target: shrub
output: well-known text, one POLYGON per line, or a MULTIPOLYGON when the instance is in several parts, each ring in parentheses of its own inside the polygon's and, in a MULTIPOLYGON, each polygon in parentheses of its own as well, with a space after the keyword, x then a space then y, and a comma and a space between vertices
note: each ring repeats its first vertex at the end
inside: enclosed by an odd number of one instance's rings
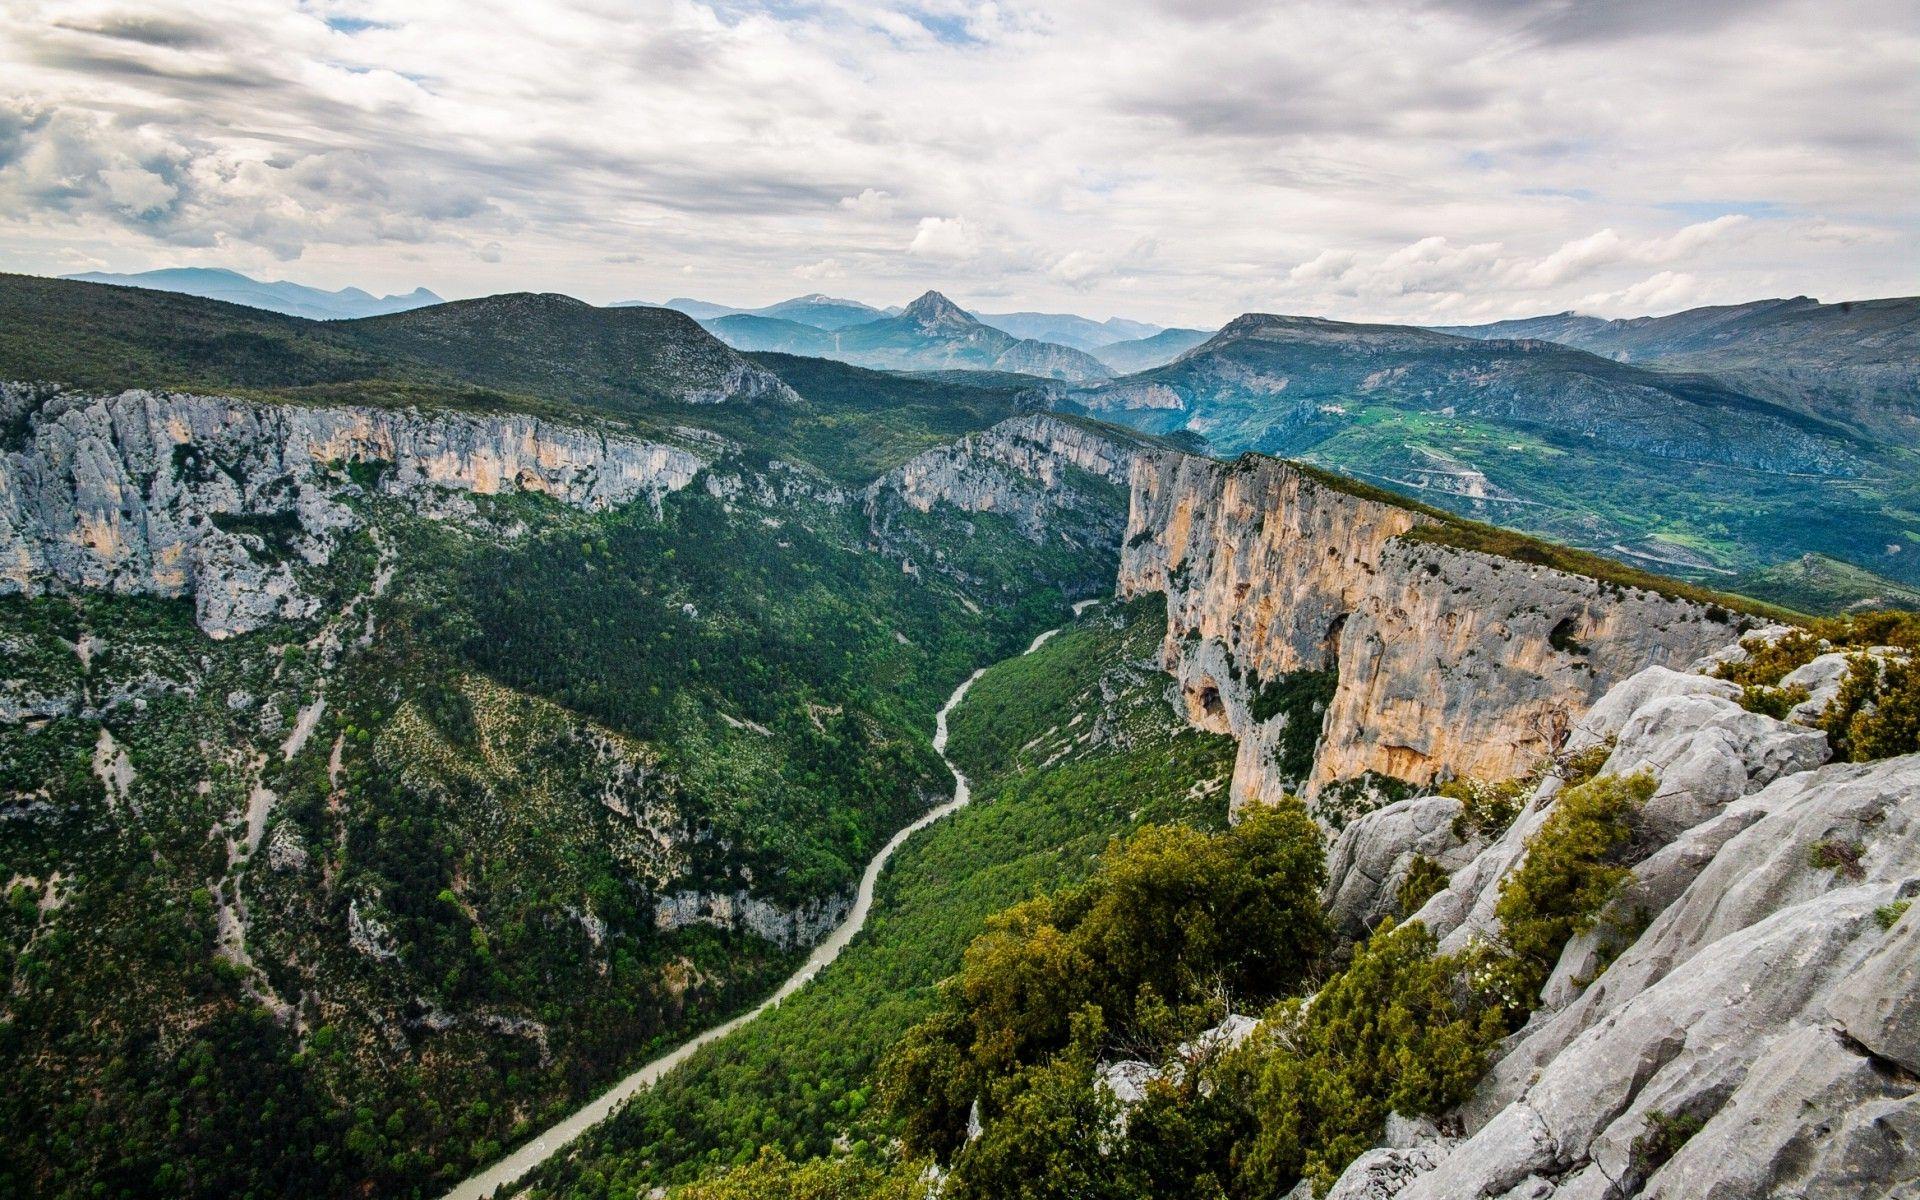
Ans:
POLYGON ((994 916, 965 952, 960 973, 945 986, 941 1008, 911 1031, 882 1066, 884 1098, 904 1125, 903 1140, 912 1152, 948 1157, 958 1149, 972 1100, 985 1097, 990 1120, 1007 1093, 1000 1083, 1047 1063, 1070 1045, 1076 1014, 1090 1014, 1109 1044, 1168 1041, 1218 1018, 1222 996, 1267 1000, 1295 988, 1330 940, 1318 896, 1326 872, 1320 833, 1297 800, 1254 810, 1230 831, 1214 834, 1180 826, 1147 826, 1111 845, 1095 875, 1078 887, 1032 899, 994 916))
POLYGON ((1630 816, 1652 795, 1656 783, 1648 773, 1625 777, 1605 775, 1560 792, 1552 813, 1528 842, 1525 861, 1502 881, 1495 909, 1516 972, 1515 983, 1532 996, 1545 983, 1569 939, 1592 928, 1598 913, 1630 876, 1629 869, 1613 861, 1631 837, 1630 816))
POLYGON ((1920 663, 1912 659, 1883 659, 1865 654, 1854 656, 1839 691, 1818 723, 1833 743, 1837 757, 1852 761, 1867 761, 1920 751, 1920 663))
POLYGON ((1825 646, 1821 638, 1805 630, 1794 630, 1770 642, 1746 639, 1741 644, 1749 652, 1745 660, 1735 663, 1723 663, 1714 671, 1717 676, 1745 687, 1768 687, 1777 685, 1780 679, 1793 670, 1810 662, 1824 652, 1825 646))
POLYGON ((1409 916, 1416 912, 1433 896, 1445 888, 1449 881, 1449 874, 1438 861, 1424 854, 1415 854, 1396 892, 1396 907, 1402 918, 1409 916))
POLYGON ((1700 1118, 1686 1113, 1656 1113, 1651 1114, 1646 1128, 1635 1141, 1632 1150, 1632 1159, 1635 1170, 1643 1180, 1669 1161, 1705 1124, 1700 1118))
POLYGON ((1911 906, 1912 900, 1903 899, 1880 906, 1874 912, 1875 919, 1882 930, 1891 930, 1894 926, 1911 906))
POLYGON ((1420 922, 1384 926, 1357 952, 1348 968, 1328 981, 1310 1002, 1288 1001, 1270 1012, 1259 1034, 1221 1063, 1220 1084, 1228 1093, 1243 1096, 1258 1128, 1242 1151, 1241 1194, 1281 1195, 1303 1176, 1322 1192, 1352 1159, 1371 1146, 1388 1112, 1436 1113, 1465 1099, 1481 1075, 1488 1050, 1505 1031, 1500 1013, 1460 986, 1460 959, 1435 955, 1436 939, 1420 922))
POLYGON ((1463 839, 1474 837, 1497 838, 1508 829, 1524 807, 1538 779, 1530 775, 1497 782, 1473 778, 1448 781, 1439 788, 1439 795, 1459 800, 1463 807, 1452 823, 1454 835, 1463 839))
POLYGON ((1800 685, 1787 686, 1747 685, 1742 688, 1739 703, 1746 710, 1778 719, 1784 720, 1792 708, 1810 698, 1810 690, 1800 685))
POLYGON ((1845 878, 1856 879, 1864 877, 1861 861, 1866 849, 1858 842, 1840 838, 1829 838, 1816 843, 1809 850, 1809 864, 1816 869, 1833 870, 1845 878))
POLYGON ((791 1162, 776 1148, 764 1148, 754 1161, 717 1173, 687 1186, 676 1193, 677 1200, 922 1200, 932 1194, 932 1185, 921 1179, 919 1165, 906 1162, 889 1168, 847 1157, 818 1159, 801 1164, 791 1162))

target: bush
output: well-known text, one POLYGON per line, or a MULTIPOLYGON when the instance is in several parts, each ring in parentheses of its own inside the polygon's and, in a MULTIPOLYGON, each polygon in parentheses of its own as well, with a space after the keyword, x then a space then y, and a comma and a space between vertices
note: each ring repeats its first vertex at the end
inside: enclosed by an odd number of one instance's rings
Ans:
POLYGON ((1477 836, 1492 839, 1497 838, 1509 828, 1522 810, 1538 780, 1534 774, 1497 782, 1468 778, 1449 781, 1439 788, 1439 795, 1459 800, 1463 806, 1453 823, 1453 833, 1464 840, 1477 836))
POLYGON ((1613 861, 1631 837, 1630 816, 1652 795, 1656 783, 1648 773, 1626 777, 1607 775, 1561 791, 1551 814, 1528 842, 1525 861, 1502 881, 1495 909, 1516 971, 1515 983, 1529 995, 1536 994, 1551 973, 1569 939, 1591 928, 1599 912, 1631 875, 1628 868, 1613 861))
POLYGON ((1439 862, 1425 854, 1416 854, 1410 862, 1407 871, 1396 892, 1396 907, 1402 919, 1415 913, 1433 896, 1445 888, 1449 881, 1449 875, 1439 862))
POLYGON ((1810 697, 1810 690, 1800 684, 1786 687, 1759 685, 1747 685, 1742 688, 1739 703, 1746 710, 1777 719, 1784 720, 1792 709, 1810 697))
POLYGON ((1671 1159, 1705 1124, 1700 1118, 1686 1113, 1656 1113, 1651 1115, 1646 1130, 1636 1139, 1632 1149, 1632 1158, 1635 1171, 1644 1180, 1671 1159))
POLYGON ((1120 1044, 1168 1043, 1219 1018, 1234 997, 1265 1001, 1295 988, 1326 947, 1329 936, 1317 895, 1324 878, 1324 851, 1317 828, 1296 800, 1251 812, 1238 826, 1217 835, 1180 826, 1148 826, 1110 847, 1098 871, 1083 885, 1024 902, 995 916, 967 949, 960 973, 945 985, 941 1008, 909 1032, 883 1065, 883 1097, 902 1122, 909 1151, 949 1157, 959 1148, 972 1101, 984 1099, 987 1119, 1025 1084, 1003 1089, 1002 1082, 1044 1065, 1070 1045, 1076 1015, 1102 1030, 1098 1053, 1120 1044))
POLYGON ((1220 1088, 1243 1098, 1258 1126, 1242 1153, 1241 1194, 1280 1196, 1304 1176, 1322 1193, 1349 1162, 1372 1145, 1388 1113, 1437 1113, 1467 1098, 1482 1073, 1488 1050, 1505 1033, 1502 1013, 1461 986, 1461 959, 1435 955, 1436 939, 1420 922, 1396 927, 1389 922, 1358 950, 1347 969, 1328 981, 1310 1001, 1288 1001, 1270 1012, 1258 1035, 1220 1064, 1220 1088))
POLYGON ((765 1148, 754 1161, 710 1176, 677 1191, 675 1200, 923 1200, 933 1194, 931 1185, 921 1179, 919 1164, 905 1163, 888 1168, 848 1157, 819 1159, 800 1164, 791 1163, 777 1148, 765 1148))
POLYGON ((1852 761, 1867 761, 1920 751, 1920 663, 1912 659, 1884 659, 1864 654, 1854 656, 1836 697, 1818 723, 1827 732, 1839 758, 1852 761))

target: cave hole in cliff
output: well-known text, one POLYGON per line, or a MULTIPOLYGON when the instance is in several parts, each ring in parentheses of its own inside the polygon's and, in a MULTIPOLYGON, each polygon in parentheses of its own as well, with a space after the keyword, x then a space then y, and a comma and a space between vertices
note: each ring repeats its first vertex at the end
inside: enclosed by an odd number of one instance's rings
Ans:
POLYGON ((1199 685, 1194 692, 1196 702, 1207 715, 1217 718, 1224 718, 1227 713, 1218 686, 1210 680, 1199 685))
POLYGON ((1350 613, 1340 613, 1330 622, 1321 642, 1321 648, 1324 662, 1330 665, 1337 662, 1340 638, 1350 613))
POLYGON ((1551 647, 1558 652, 1575 655, 1583 655, 1587 653, 1588 647, 1577 639, 1575 635, 1578 628, 1576 617, 1569 616, 1559 621, 1549 633, 1548 640, 1551 647))

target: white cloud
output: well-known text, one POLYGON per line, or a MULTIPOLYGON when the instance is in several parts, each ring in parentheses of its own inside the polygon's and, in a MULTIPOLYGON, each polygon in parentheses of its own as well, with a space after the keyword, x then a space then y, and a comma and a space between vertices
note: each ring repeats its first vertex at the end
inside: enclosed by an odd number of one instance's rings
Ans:
POLYGON ((858 195, 843 197, 839 202, 840 206, 863 217, 883 219, 891 216, 896 208, 894 197, 888 192, 869 187, 862 190, 858 195))
POLYGON ((914 235, 906 250, 910 255, 953 261, 962 261, 976 257, 981 251, 981 240, 974 226, 962 217, 925 217, 919 221, 914 235))
POLYGON ((846 273, 844 267, 838 259, 829 258, 795 268, 793 273, 796 277, 810 281, 819 281, 845 278, 846 273))
POLYGON ((1472 319, 1680 293, 1642 287, 1667 274, 1717 301, 1792 290, 1834 298, 1916 291, 1920 154, 1909 125, 1920 104, 1920 9, 1899 0, 1775 0, 1763 5, 1525 5, 1503 0, 995 0, 851 0, 767 7, 685 0, 554 6, 523 0, 383 0, 380 5, 259 0, 40 0, 0 5, 0 261, 12 269, 56 271, 82 259, 120 266, 299 263, 277 273, 391 292, 424 283, 449 296, 525 287, 607 299, 697 291, 738 301, 779 299, 796 278, 835 278, 837 292, 898 304, 927 284, 1020 307, 1098 309, 1109 290, 1134 317, 1215 324, 1246 308, 1398 320, 1472 319), (378 26, 335 31, 320 18, 335 11, 378 18, 378 26))

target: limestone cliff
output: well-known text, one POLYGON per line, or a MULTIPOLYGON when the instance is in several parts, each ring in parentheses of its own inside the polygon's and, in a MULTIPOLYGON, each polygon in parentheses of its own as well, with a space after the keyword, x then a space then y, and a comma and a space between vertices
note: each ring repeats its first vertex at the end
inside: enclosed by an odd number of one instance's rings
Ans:
POLYGON ((1169 599, 1164 664, 1177 678, 1193 723, 1240 739, 1233 803, 1273 800, 1288 789, 1320 797, 1332 783, 1383 775, 1417 785, 1456 775, 1503 777, 1518 773, 1577 721, 1608 687, 1647 666, 1686 663, 1731 639, 1726 614, 1691 602, 1481 553, 1404 538, 1431 517, 1343 491, 1281 461, 1250 456, 1232 464, 1162 450, 1136 455, 1132 470, 1130 515, 1117 586, 1121 597, 1163 590, 1169 599), (1263 711, 1262 691, 1296 672, 1332 670, 1338 673, 1312 772, 1304 779, 1286 777, 1275 751, 1288 723, 1312 714, 1263 711))
MULTIPOLYGON (((1393 1134, 1349 1167, 1323 1200, 1425 1200, 1501 1196, 1546 1200, 1907 1196, 1920 1186, 1920 1011, 1916 959, 1920 922, 1920 754, 1866 763, 1830 763, 1823 733, 1739 708, 1730 683, 1655 666, 1612 689, 1572 733, 1571 749, 1613 743, 1603 773, 1653 775, 1657 790, 1635 818, 1631 878, 1590 930, 1568 943, 1529 1023, 1500 1046, 1472 1098, 1414 1137, 1393 1134), (1610 962, 1599 929, 1638 931, 1610 962), (1842 860, 1819 852, 1845 846, 1842 860)), ((1543 780, 1511 829, 1451 873, 1449 884, 1414 914, 1452 951, 1497 936, 1496 897, 1557 805, 1559 779, 1543 780)), ((1363 869, 1390 847, 1410 848, 1429 798, 1401 801, 1350 825, 1334 857, 1330 894, 1356 901, 1392 886, 1363 869)))
POLYGON ((0 424, 11 432, 0 459, 0 591, 33 593, 70 587, 195 599, 199 625, 216 638, 246 632, 274 619, 311 615, 313 603, 300 586, 297 567, 324 565, 339 533, 357 520, 336 495, 345 487, 371 487, 387 495, 411 495, 440 489, 486 495, 529 490, 592 509, 658 498, 691 482, 702 461, 684 448, 612 436, 519 415, 473 415, 370 408, 256 404, 228 398, 136 391, 100 396, 0 384, 0 424))
POLYGON ((959 569, 918 533, 912 514, 929 514, 942 504, 969 514, 991 514, 1011 521, 1035 545, 1056 543, 1117 553, 1125 522, 1125 493, 1133 457, 1148 443, 1116 429, 1100 429, 1049 414, 1032 414, 1002 421, 992 427, 922 453, 871 483, 864 492, 864 504, 874 542, 915 569, 925 566, 950 573, 959 569))

